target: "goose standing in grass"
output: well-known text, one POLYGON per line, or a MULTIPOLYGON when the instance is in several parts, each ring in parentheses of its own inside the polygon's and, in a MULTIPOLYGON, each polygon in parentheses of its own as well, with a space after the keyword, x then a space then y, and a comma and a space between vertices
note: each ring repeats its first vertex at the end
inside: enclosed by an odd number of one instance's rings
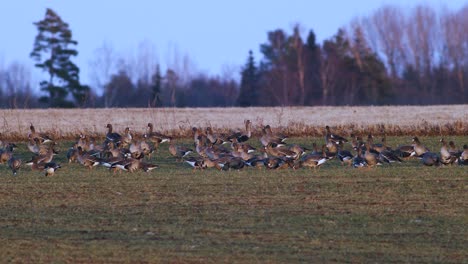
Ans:
POLYGON ((102 159, 90 154, 91 153, 86 152, 80 147, 78 147, 78 154, 77 159, 80 164, 86 167, 90 170, 101 163, 102 159))
POLYGON ((365 144, 366 150, 363 157, 369 167, 373 167, 377 165, 382 165, 382 164, 379 158, 379 154, 374 151, 372 151, 369 143, 367 143, 365 144))
POLYGON ((113 132, 113 127, 109 122, 106 126, 106 127, 108 130, 107 134, 106 135, 106 142, 112 142, 117 145, 121 144, 122 136, 119 134, 115 132, 113 132))
POLYGON ((175 145, 171 143, 169 146, 169 152, 172 156, 176 157, 177 161, 181 161, 184 157, 193 152, 193 150, 184 146, 179 145, 175 145))
POLYGON ((355 155, 352 161, 352 164, 354 168, 360 168, 367 167, 368 165, 366 161, 362 155, 362 149, 361 147, 357 147, 356 151, 357 151, 356 157, 355 155))
POLYGON ((48 135, 49 134, 36 132, 35 128, 31 122, 30 127, 30 131, 28 135, 28 138, 31 139, 35 139, 37 138, 41 144, 44 143, 46 143, 52 141, 52 138, 48 135))
POLYGON ((422 157, 423 154, 430 151, 430 150, 421 143, 418 137, 413 137, 412 142, 413 140, 413 144, 414 152, 410 155, 418 157, 422 157))
POLYGON ((342 136, 332 133, 330 128, 328 125, 324 128, 326 129, 326 133, 325 138, 326 144, 330 142, 336 144, 342 144, 348 142, 348 140, 342 136))
POLYGON ((440 162, 445 165, 452 165, 458 158, 459 157, 455 154, 450 153, 447 143, 443 137, 440 141, 442 145, 440 151, 440 162))
POLYGON ((225 134, 215 134, 212 129, 211 127, 207 127, 206 130, 206 136, 209 142, 214 145, 224 144, 229 143, 229 141, 225 134))
POLYGON ((309 154, 302 157, 295 168, 305 167, 309 167, 311 170, 312 168, 315 170, 325 163, 328 159, 327 155, 325 151, 325 146, 324 144, 321 156, 317 156, 316 154, 309 154))
POLYGON ((123 135, 121 140, 122 144, 122 147, 126 148, 131 144, 133 140, 133 136, 129 127, 126 127, 123 135))
POLYGON ((341 146, 340 146, 337 151, 336 155, 340 161, 342 165, 347 164, 350 166, 352 165, 353 157, 353 156, 351 152, 347 150, 343 150, 341 146))
POLYGON ((170 142, 172 138, 171 137, 158 132, 154 131, 154 127, 152 123, 148 123, 147 126, 147 131, 144 136, 146 138, 158 146, 159 146, 159 144, 167 142, 170 142))
POLYGON ((251 121, 249 120, 247 120, 243 123, 245 123, 245 133, 238 132, 234 133, 227 138, 229 141, 233 142, 233 139, 236 139, 237 142, 241 143, 246 141, 250 139, 251 135, 251 121))
POLYGON ((276 145, 279 146, 284 146, 284 142, 285 138, 282 138, 278 136, 274 135, 272 135, 271 129, 268 125, 262 128, 262 136, 260 137, 260 141, 263 146, 265 147, 269 144, 271 143, 276 145), (267 130, 268 127, 268 132, 267 130))
POLYGON ((11 157, 8 161, 8 165, 9 167, 12 171, 13 175, 16 175, 18 170, 20 169, 22 162, 22 160, 13 156, 11 156, 11 157))

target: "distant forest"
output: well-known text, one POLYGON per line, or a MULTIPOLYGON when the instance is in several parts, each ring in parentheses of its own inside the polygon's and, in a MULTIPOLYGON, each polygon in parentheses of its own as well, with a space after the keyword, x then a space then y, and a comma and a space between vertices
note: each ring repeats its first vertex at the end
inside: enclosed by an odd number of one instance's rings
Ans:
POLYGON ((85 107, 194 107, 361 105, 463 104, 468 102, 468 4, 459 10, 437 9, 425 4, 408 9, 390 5, 383 6, 368 16, 356 18, 347 25, 337 30, 335 35, 319 44, 313 30, 306 32, 299 23, 289 30, 277 29, 267 32, 265 42, 259 44, 261 58, 255 58, 252 51, 247 53, 241 69, 225 76, 209 76, 191 71, 189 57, 184 57, 163 71, 151 52, 143 47, 137 53, 137 58, 127 58, 117 55, 110 45, 105 44, 98 48, 89 66, 93 74, 91 83, 84 85, 79 81, 79 68, 72 62, 72 58, 78 55, 78 41, 73 39, 71 27, 51 9, 47 9, 44 19, 35 23, 38 33, 32 46, 31 58, 47 77, 40 82, 40 94, 32 92, 31 69, 21 63, 13 62, 0 68, 0 104, 4 108, 85 107))

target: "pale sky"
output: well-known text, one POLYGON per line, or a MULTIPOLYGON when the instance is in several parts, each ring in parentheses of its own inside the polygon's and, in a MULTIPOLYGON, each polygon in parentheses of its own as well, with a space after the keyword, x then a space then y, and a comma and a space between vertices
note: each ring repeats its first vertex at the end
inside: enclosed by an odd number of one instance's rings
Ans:
POLYGON ((40 70, 32 68, 33 62, 29 57, 37 30, 32 23, 43 19, 47 7, 53 9, 69 25, 74 37, 79 43, 76 47, 80 54, 73 59, 81 70, 81 81, 90 84, 89 62, 93 59, 93 52, 105 42, 110 43, 117 52, 124 55, 136 52, 138 45, 144 41, 153 45, 157 58, 163 69, 170 60, 172 52, 176 47, 181 55, 187 54, 196 67, 197 71, 212 75, 221 75, 225 68, 234 69, 234 74, 238 74, 240 66, 245 63, 249 50, 253 49, 257 62, 260 58, 259 45, 267 41, 267 32, 280 28, 291 34, 294 23, 302 24, 304 38, 311 28, 315 31, 319 43, 335 34, 338 28, 347 24, 356 16, 369 15, 380 6, 389 3, 409 8, 420 3, 428 3, 437 8, 447 4, 450 9, 458 9, 467 1, 459 0, 442 1, 438 0, 415 1, 401 0, 364 0, 344 1, 330 0, 323 1, 301 0, 280 1, 252 0, 223 1, 217 0, 184 1, 180 0, 137 0, 131 1, 89 0, 75 1, 53 0, 8 0, 0 2, 0 68, 15 60, 30 65, 35 78, 40 77, 40 70))

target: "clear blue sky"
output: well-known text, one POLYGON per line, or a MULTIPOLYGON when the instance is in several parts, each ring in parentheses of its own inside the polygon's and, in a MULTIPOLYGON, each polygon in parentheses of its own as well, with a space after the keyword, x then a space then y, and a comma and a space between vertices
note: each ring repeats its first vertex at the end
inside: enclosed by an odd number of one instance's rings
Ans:
MULTIPOLYGON (((294 23, 300 23, 304 30, 304 35, 312 28, 315 32, 319 42, 332 36, 338 28, 348 23, 353 17, 367 15, 384 4, 390 3, 408 7, 421 3, 429 3, 439 8, 445 2, 451 8, 459 8, 466 2, 462 0, 439 1, 371 0, 338 1, 334 0, 319 1, 305 0, 277 1, 243 0, 231 1, 209 0, 190 1, 174 0, 167 1, 147 0, 122 1, 99 0, 66 1, 62 0, 19 0, 9 1, 0 1, 0 67, 14 60, 33 66, 33 63, 29 56, 37 30, 32 23, 43 18, 47 7, 52 8, 69 24, 75 39, 79 41, 78 49, 79 55, 73 60, 81 69, 81 78, 85 83, 89 81, 89 73, 88 66, 95 49, 102 45, 104 41, 111 43, 116 51, 123 54, 134 52, 142 41, 152 43, 156 49, 159 61, 164 68, 168 60, 171 47, 177 47, 181 55, 187 54, 195 64, 197 70, 212 75, 221 74, 223 67, 227 65, 237 71, 239 66, 245 63, 249 48, 253 50, 259 59, 259 44, 266 42, 267 31, 281 28, 290 33, 294 23)), ((34 78, 41 75, 37 69, 33 69, 34 78)))

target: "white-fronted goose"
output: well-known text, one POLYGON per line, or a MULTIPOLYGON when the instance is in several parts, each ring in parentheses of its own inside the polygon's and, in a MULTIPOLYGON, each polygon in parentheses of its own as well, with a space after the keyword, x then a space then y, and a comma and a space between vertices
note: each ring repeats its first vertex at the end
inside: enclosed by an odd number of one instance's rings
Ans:
POLYGON ((247 141, 251 136, 251 121, 249 120, 247 120, 243 123, 245 123, 245 133, 239 132, 237 132, 229 136, 227 139, 232 142, 234 138, 236 141, 240 143, 247 141))
POLYGON ((362 153, 362 149, 361 147, 357 147, 356 149, 357 153, 355 157, 353 158, 352 163, 353 167, 356 168, 360 168, 367 167, 368 165, 365 159, 363 158, 362 153))
POLYGON ((245 161, 245 164, 250 167, 253 167, 261 169, 261 168, 265 167, 265 161, 266 159, 262 157, 253 157, 250 159, 245 161))
POLYGON ((337 154, 336 154, 342 165, 347 164, 350 166, 352 165, 353 156, 350 151, 346 150, 343 150, 341 146, 338 150, 337 154))
POLYGON ((294 159, 296 159, 301 156, 300 155, 286 147, 273 147, 272 143, 270 143, 265 147, 265 151, 268 155, 276 157, 282 157, 294 159))
POLYGON ((9 159, 13 156, 13 152, 16 147, 17 147, 16 144, 12 143, 8 143, 5 149, 0 149, 0 164, 4 164, 4 163, 8 162, 9 159))
POLYGON ((264 166, 268 169, 284 169, 291 168, 295 169, 295 164, 293 159, 291 159, 284 157, 269 157, 264 160, 264 166))
POLYGON ((84 150, 80 147, 78 147, 78 155, 77 159, 80 164, 88 168, 89 169, 91 169, 101 163, 102 159, 95 156, 91 155, 87 152, 83 151, 84 150))
POLYGON ((435 153, 431 152, 425 152, 420 156, 421 158, 422 163, 427 166, 439 166, 440 164, 440 160, 439 156, 435 153))
POLYGON ((37 138, 38 139, 40 143, 44 143, 52 141, 52 138, 47 134, 46 133, 42 133, 36 132, 35 128, 31 122, 30 127, 30 131, 28 135, 28 138, 32 138, 33 139, 37 138))
POLYGON ((56 170, 62 167, 61 166, 61 165, 54 162, 48 162, 44 164, 45 177, 46 176, 52 176, 54 175, 56 170))
POLYGON ((112 142, 116 144, 117 145, 121 144, 122 136, 119 134, 115 132, 113 132, 113 127, 109 122, 106 126, 106 127, 108 130, 107 134, 106 135, 106 141, 108 142, 112 142))
POLYGON ((202 158, 189 157, 189 158, 184 159, 184 163, 185 162, 190 165, 193 169, 193 170, 200 169, 200 170, 205 168, 204 159, 202 158))
POLYGON ((147 131, 145 135, 143 136, 155 144, 159 145, 160 144, 165 142, 169 142, 172 138, 171 137, 158 132, 153 131, 153 125, 152 123, 148 123, 147 127, 147 131))
POLYGON ((366 148, 366 152, 365 152, 363 157, 365 160, 368 166, 372 167, 378 165, 382 165, 382 164, 379 158, 379 154, 371 150, 369 142, 365 144, 366 148))
POLYGON ((122 144, 122 147, 127 147, 131 144, 133 140, 133 136, 129 127, 126 127, 124 131, 124 133, 121 140, 122 144))
POLYGON ((335 134, 332 133, 329 126, 328 125, 324 128, 326 129, 326 133, 325 138, 326 144, 330 142, 334 143, 335 144, 341 144, 349 141, 345 138, 339 135, 335 134))
POLYGON ((450 165, 454 163, 458 158, 456 154, 454 154, 450 153, 448 147, 447 143, 443 137, 440 141, 442 144, 440 151, 441 156, 440 157, 440 162, 445 165, 450 165))
POLYGON ((322 153, 320 157, 317 156, 317 154, 310 154, 303 156, 299 162, 297 167, 294 168, 307 167, 308 167, 315 170, 318 168, 328 160, 328 158, 325 151, 325 145, 324 145, 322 153))
POLYGON ((26 164, 26 165, 30 165, 42 163, 47 163, 52 162, 53 156, 57 155, 58 153, 59 152, 55 151, 53 147, 52 147, 48 149, 46 153, 41 153, 37 155, 32 157, 26 164))
POLYGON ((22 162, 22 160, 13 156, 11 156, 11 157, 8 161, 8 165, 9 167, 12 171, 13 175, 16 175, 18 170, 20 169, 22 162))
POLYGON ((189 154, 193 152, 193 150, 184 146, 179 145, 175 145, 171 143, 169 146, 169 152, 172 156, 176 157, 177 160, 180 160, 189 154))
POLYGON ((414 154, 413 152, 412 156, 420 157, 425 153, 430 151, 429 149, 422 144, 418 138, 419 137, 413 137, 412 142, 413 140, 413 145, 412 143, 414 150, 414 154))

